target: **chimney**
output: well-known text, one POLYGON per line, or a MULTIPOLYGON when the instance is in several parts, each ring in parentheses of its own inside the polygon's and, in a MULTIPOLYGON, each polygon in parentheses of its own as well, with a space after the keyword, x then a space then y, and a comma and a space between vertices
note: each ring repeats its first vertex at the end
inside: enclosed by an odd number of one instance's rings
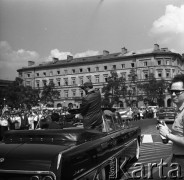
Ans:
POLYGON ((121 49, 122 53, 121 51, 122 55, 123 55, 127 53, 127 49, 124 47, 121 49))
POLYGON ((184 60, 184 52, 182 55, 182 59, 184 60))
POLYGON ((69 55, 67 55, 67 61, 69 61, 73 60, 73 56, 69 55))
POLYGON ((103 50, 103 56, 108 56, 109 55, 109 51, 105 50, 103 50))
POLYGON ((35 62, 33 61, 28 61, 28 66, 31 66, 35 64, 35 62))
POLYGON ((59 59, 55 57, 53 57, 53 64, 59 61, 59 59))
POLYGON ((154 44, 154 51, 158 51, 159 49, 159 45, 158 44, 154 44))
POLYGON ((161 51, 168 52, 168 48, 161 48, 161 51))

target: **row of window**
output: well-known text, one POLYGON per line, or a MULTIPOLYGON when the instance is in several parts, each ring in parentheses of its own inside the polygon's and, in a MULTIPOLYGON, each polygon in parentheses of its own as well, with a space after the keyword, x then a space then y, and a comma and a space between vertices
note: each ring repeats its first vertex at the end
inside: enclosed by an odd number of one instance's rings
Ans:
MULTIPOLYGON (((56 78, 55 82, 54 83, 54 79, 45 80, 42 80, 42 86, 43 86, 49 83, 53 83, 57 86, 67 86, 71 85, 76 86, 78 84, 82 84, 87 81, 90 81, 94 83, 107 82, 107 80, 109 76, 108 74, 103 74, 103 79, 100 79, 100 75, 94 75, 94 76, 93 80, 91 75, 85 77, 85 82, 84 80, 84 76, 75 77, 71 77, 71 79, 70 79, 67 77, 60 79, 62 78, 56 78)), ((169 78, 173 77, 175 73, 175 69, 172 69, 172 73, 171 72, 170 70, 166 70, 165 75, 165 77, 164 74, 162 70, 158 70, 156 76, 156 78, 163 78, 163 77, 169 78), (170 75, 172 74, 172 76, 170 75)), ((149 71, 147 70, 145 71, 143 71, 141 80, 142 79, 148 79, 149 75, 149 71)), ((125 72, 123 72, 119 75, 122 77, 126 80, 127 80, 127 73, 125 72)), ((41 87, 40 80, 36 80, 36 87, 41 87)), ((26 85, 30 85, 29 81, 27 81, 26 85)))
MULTIPOLYGON (((82 68, 77 69, 79 70, 73 69, 69 70, 72 72, 70 72, 66 69, 64 69, 64 75, 71 74, 81 73, 88 72, 92 72, 92 68, 88 67, 87 67, 86 71, 82 68)), ((98 67, 95 67, 94 71, 97 72, 105 70, 116 70, 118 66, 119 69, 119 65, 114 65, 112 65, 109 69, 109 66, 105 65, 107 66, 103 66, 103 70, 98 67)), ((157 59, 157 65, 171 65, 171 58, 167 58, 166 61, 163 61, 162 57, 161 59, 157 59)), ((43 77, 49 76, 53 76, 54 74, 52 70, 48 72, 50 73, 49 74, 45 72, 38 72, 37 71, 36 76, 39 77, 45 76, 43 77)), ((150 61, 150 59, 145 60, 147 61, 144 60, 141 64, 143 65, 141 66, 147 67, 148 65, 148 61, 150 61)), ((131 64, 131 68, 134 68, 136 64, 133 61, 131 64)), ((60 70, 56 70, 56 75, 60 75, 61 73, 61 71, 60 70)), ((121 69, 125 69, 125 64, 121 64, 121 69)), ((27 77, 29 77, 32 75, 29 73, 27 73, 27 77)), ((174 60, 172 60, 172 65, 174 62, 174 60)))
MULTIPOLYGON (((64 71, 64 75, 72 74, 81 73, 85 72, 83 68, 79 68, 79 69, 78 73, 76 69, 71 69, 71 72, 69 72, 66 68, 64 71)), ((39 72, 37 72, 36 75, 37 77, 42 76, 42 75, 46 77, 47 75, 47 73, 46 72, 42 72, 42 74, 39 72)), ((48 76, 53 76, 54 74, 52 70, 50 71, 49 72, 48 76)), ((99 67, 95 67, 95 72, 99 72, 100 70, 100 68, 99 67)), ((58 69, 56 72, 56 75, 60 75, 61 73, 60 69, 59 71, 58 69)), ((111 70, 116 70, 116 65, 113 65, 111 70)), ((90 67, 88 67, 86 72, 92 72, 90 67)), ((108 66, 104 66, 104 70, 108 70, 108 66)), ((31 77, 31 74, 29 73, 28 72, 27 77, 31 77)), ((125 64, 122 64, 122 68, 125 68, 125 64)))
MULTIPOLYGON (((54 83, 57 87, 58 86, 62 86, 60 85, 67 86, 71 84, 72 85, 76 86, 77 84, 77 78, 75 77, 71 77, 71 83, 69 84, 69 79, 67 76, 66 78, 62 78, 63 79, 63 83, 61 85, 61 78, 57 78, 56 79, 56 84, 55 83, 54 81, 54 79, 50 79, 49 78, 49 82, 48 81, 48 80, 42 80, 42 84, 43 86, 47 84, 48 83, 50 83, 54 83)), ((100 83, 100 75, 95 75, 94 78, 95 78, 95 82, 93 83, 100 83)), ((84 82, 84 78, 83 76, 79 76, 78 84, 83 84, 84 82)), ((107 82, 108 74, 104 74, 103 77, 104 78, 103 82, 107 82)), ((86 81, 91 81, 92 83, 92 79, 91 74, 90 76, 86 76, 86 81)), ((39 87, 40 87, 40 80, 36 80, 36 86, 39 87)))
MULTIPOLYGON (((64 96, 61 96, 65 98, 74 97, 83 97, 85 95, 83 90, 71 89, 71 93, 69 96, 69 90, 63 90, 64 95, 63 93, 64 96)), ((101 91, 101 89, 99 88, 97 88, 95 89, 101 91)), ((60 96, 62 92, 61 90, 60 94, 60 96)))

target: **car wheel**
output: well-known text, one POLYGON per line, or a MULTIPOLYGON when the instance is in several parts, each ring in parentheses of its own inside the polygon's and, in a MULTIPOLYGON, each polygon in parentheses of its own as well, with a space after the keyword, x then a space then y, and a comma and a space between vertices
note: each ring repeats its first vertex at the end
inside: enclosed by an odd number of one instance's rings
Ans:
POLYGON ((140 145, 138 140, 137 138, 136 145, 136 149, 135 160, 138 160, 140 156, 140 145))
POLYGON ((107 180, 106 175, 105 168, 102 168, 97 174, 95 178, 95 180, 107 180))

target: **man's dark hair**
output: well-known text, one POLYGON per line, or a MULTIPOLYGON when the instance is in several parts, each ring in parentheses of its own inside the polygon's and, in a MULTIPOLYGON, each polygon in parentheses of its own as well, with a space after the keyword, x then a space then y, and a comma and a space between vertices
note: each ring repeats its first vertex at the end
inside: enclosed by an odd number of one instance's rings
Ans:
POLYGON ((93 88, 93 86, 92 82, 85 82, 81 87, 81 89, 85 89, 83 88, 87 87, 91 89, 93 88))
POLYGON ((52 113, 51 117, 52 121, 54 121, 58 122, 60 117, 58 113, 52 113))
POLYGON ((184 87, 184 74, 179 74, 175 76, 171 82, 170 86, 170 88, 172 84, 176 82, 183 82, 183 89, 184 87))

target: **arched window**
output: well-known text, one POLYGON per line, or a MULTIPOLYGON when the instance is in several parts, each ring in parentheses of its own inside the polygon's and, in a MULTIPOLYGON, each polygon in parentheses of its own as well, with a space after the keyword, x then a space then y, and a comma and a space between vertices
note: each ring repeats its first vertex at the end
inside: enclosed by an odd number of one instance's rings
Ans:
POLYGON ((63 104, 59 103, 57 104, 57 108, 62 107, 62 105, 63 104))

